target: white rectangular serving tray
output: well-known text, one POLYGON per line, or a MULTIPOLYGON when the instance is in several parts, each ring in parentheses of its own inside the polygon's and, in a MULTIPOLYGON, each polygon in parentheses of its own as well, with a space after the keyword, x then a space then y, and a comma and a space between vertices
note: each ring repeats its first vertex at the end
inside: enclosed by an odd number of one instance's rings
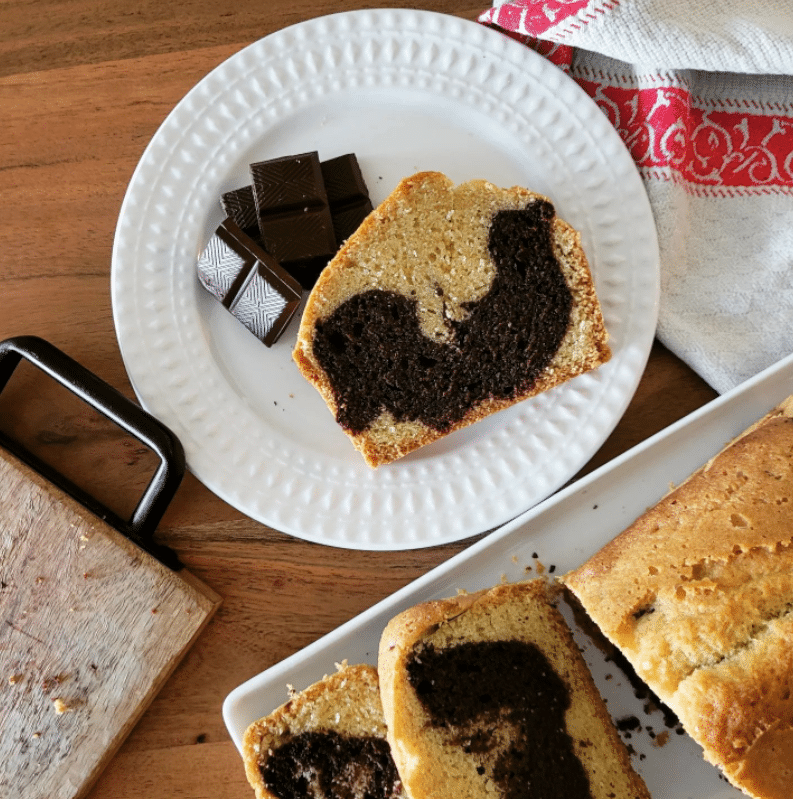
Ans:
MULTIPOLYGON (((335 664, 342 661, 376 663, 379 637, 390 617, 418 602, 532 577, 543 567, 560 575, 580 565, 677 484, 715 455, 724 445, 793 392, 793 356, 790 356, 564 489, 309 646, 244 683, 227 696, 223 706, 224 721, 239 750, 246 727, 287 700, 287 684, 300 690, 335 669, 335 664)), ((631 750, 633 762, 655 799, 741 799, 745 795, 728 785, 713 767, 703 760, 700 748, 687 735, 668 732, 661 711, 645 711, 646 699, 636 696, 633 684, 577 626, 571 613, 565 613, 615 722, 630 716, 638 718, 642 727, 621 733, 631 750)))

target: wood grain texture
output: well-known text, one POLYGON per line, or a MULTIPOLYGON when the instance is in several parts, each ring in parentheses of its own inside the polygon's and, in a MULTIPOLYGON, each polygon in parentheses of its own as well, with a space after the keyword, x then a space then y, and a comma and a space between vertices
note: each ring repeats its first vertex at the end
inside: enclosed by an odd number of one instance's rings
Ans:
MULTIPOLYGON (((171 109, 200 78, 242 46, 285 25, 314 16, 363 6, 346 0, 284 5, 265 0, 241 0, 231 8, 200 0, 170 4, 145 0, 130 5, 99 0, 41 0, 0 4, 0 105, 5 115, 0 137, 0 338, 29 333, 45 337, 128 396, 134 398, 115 338, 109 289, 110 257, 116 220, 130 178, 145 146, 171 109)), ((385 553, 338 550, 302 542, 246 518, 188 474, 159 527, 159 539, 176 549, 189 571, 224 597, 222 606, 149 706, 91 792, 90 799, 145 797, 149 799, 248 799, 253 795, 221 718, 222 700, 238 684, 310 643, 470 545, 471 540, 412 552, 385 553)), ((33 441, 59 463, 71 463, 76 476, 129 504, 144 480, 145 458, 130 457, 131 443, 101 422, 60 407, 60 420, 41 385, 23 380, 0 408, 0 422, 33 441)), ((636 394, 621 422, 582 473, 587 472, 712 399, 716 394, 686 366, 657 343, 636 394)), ((420 6, 473 19, 482 8, 433 0, 420 6)))
MULTIPOLYGON (((373 6, 364 2, 302 1, 289 4, 241 0, 232 5, 211 3, 206 0, 182 0, 178 3, 164 3, 157 0, 140 0, 133 4, 118 3, 113 0, 31 0, 12 4, 6 1, 1 6, 3 16, 0 28, 0 76, 67 66, 102 63, 107 61, 199 49, 229 44, 241 46, 287 26, 318 16, 373 6)), ((420 8, 473 19, 484 9, 481 4, 451 5, 445 0, 429 0, 423 3, 383 0, 376 7, 420 8)))
POLYGON ((73 799, 84 795, 215 611, 221 598, 189 575, 172 572, 6 452, 0 451, 0 707, 0 795, 40 799, 73 799))

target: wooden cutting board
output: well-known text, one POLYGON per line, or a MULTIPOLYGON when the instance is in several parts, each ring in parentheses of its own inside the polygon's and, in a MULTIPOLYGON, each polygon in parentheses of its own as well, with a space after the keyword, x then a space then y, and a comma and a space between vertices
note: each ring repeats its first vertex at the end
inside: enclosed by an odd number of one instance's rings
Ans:
POLYGON ((172 571, 5 450, 0 447, 0 797, 31 799, 72 799, 83 796, 217 608, 221 598, 185 571, 172 571))

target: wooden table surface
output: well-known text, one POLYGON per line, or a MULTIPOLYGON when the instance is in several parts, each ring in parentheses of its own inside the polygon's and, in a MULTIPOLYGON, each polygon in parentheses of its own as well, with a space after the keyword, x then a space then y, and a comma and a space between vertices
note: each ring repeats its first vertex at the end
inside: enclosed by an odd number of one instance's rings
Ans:
MULTIPOLYGON (((0 287, 0 338, 32 333, 49 340, 130 398, 134 398, 115 337, 110 298, 110 263, 115 224, 128 182, 148 141, 174 105, 205 74, 244 45, 283 27, 322 14, 357 8, 355 0, 333 0, 285 5, 266 0, 240 0, 228 6, 205 0, 117 2, 78 0, 40 0, 28 3, 3 2, 0 13, 0 287)), ((188 475, 160 525, 159 539, 177 551, 187 568, 225 598, 221 609, 146 712, 90 793, 91 799, 162 798, 248 799, 251 795, 239 757, 220 716, 223 698, 238 684, 298 650, 468 546, 472 541, 408 552, 386 553, 338 550, 300 541, 248 519, 188 475)), ((3 427, 120 511, 132 507, 150 474, 143 453, 121 431, 65 401, 50 384, 20 368, 3 394, 0 415, 3 427)), ((665 348, 656 343, 638 390, 622 421, 584 470, 588 472, 712 399, 716 394, 665 348)), ((459 7, 444 0, 431 0, 423 7, 474 19, 482 6, 459 7)))

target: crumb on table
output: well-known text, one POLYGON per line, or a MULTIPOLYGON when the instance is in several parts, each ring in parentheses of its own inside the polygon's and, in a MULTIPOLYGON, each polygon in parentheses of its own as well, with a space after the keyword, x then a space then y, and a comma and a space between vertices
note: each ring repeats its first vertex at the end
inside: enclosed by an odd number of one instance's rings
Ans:
POLYGON ((58 716, 75 709, 60 697, 57 697, 52 700, 55 712, 58 716))

